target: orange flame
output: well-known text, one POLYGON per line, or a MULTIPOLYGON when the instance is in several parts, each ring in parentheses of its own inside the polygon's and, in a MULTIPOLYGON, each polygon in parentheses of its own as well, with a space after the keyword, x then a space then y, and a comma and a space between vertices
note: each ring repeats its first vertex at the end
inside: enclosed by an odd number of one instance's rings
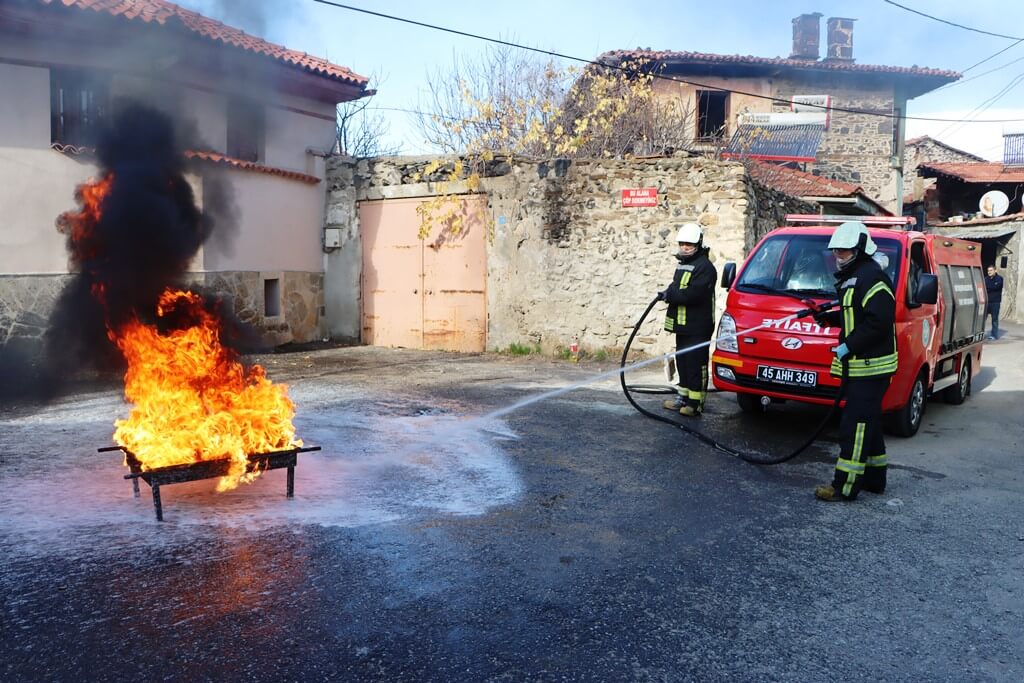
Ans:
POLYGON ((217 483, 220 492, 254 480, 260 471, 247 472, 248 455, 300 446, 292 421, 295 406, 287 396, 287 386, 271 384, 261 366, 244 367, 220 342, 218 321, 203 305, 202 298, 196 293, 167 290, 161 296, 157 313, 159 317, 185 312, 197 324, 162 335, 155 327, 134 320, 110 335, 129 363, 125 378, 125 397, 135 405, 127 419, 115 421, 114 441, 133 452, 146 469, 224 458, 231 460, 230 472, 217 483))
MULTIPOLYGON (((76 188, 75 198, 82 205, 79 210, 66 212, 60 215, 57 222, 58 230, 69 236, 69 250, 76 265, 95 258, 105 247, 99 240, 95 227, 101 217, 103 200, 109 195, 114 182, 114 173, 108 172, 99 180, 90 179, 76 188)), ((92 295, 102 303, 104 299, 104 283, 95 280, 91 286, 92 295)))
MULTIPOLYGON (((160 297, 156 316, 166 321, 172 313, 175 321, 187 320, 191 326, 165 333, 136 319, 115 328, 108 317, 108 335, 126 359, 125 398, 135 404, 127 419, 115 421, 114 441, 134 453, 145 470, 206 460, 230 460, 229 472, 218 481, 218 491, 228 490, 259 477, 259 470, 249 471, 248 455, 301 446, 292 423, 295 408, 287 395, 287 386, 271 384, 261 366, 244 367, 234 352, 220 344, 218 317, 207 308, 199 294, 168 289, 160 297)), ((80 208, 60 215, 57 228, 67 236, 74 265, 88 268, 89 262, 101 257, 107 247, 97 226, 116 177, 108 171, 99 181, 91 179, 75 189, 80 208)), ((106 308, 108 284, 97 271, 90 284, 92 296, 106 308)))

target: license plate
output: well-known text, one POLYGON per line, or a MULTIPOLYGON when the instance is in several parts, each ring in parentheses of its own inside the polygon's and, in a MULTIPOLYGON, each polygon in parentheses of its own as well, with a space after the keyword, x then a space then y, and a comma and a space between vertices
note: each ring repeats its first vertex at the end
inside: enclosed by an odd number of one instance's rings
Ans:
POLYGON ((757 369, 757 377, 759 380, 777 384, 806 387, 814 387, 817 383, 817 373, 813 371, 809 371, 771 366, 759 365, 757 369))

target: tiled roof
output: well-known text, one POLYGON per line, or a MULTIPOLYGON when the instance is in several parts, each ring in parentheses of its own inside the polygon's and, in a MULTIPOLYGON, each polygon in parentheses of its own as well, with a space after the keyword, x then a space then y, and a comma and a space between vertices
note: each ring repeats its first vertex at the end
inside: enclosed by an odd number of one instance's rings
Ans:
POLYGON ((260 163, 243 160, 217 153, 208 151, 188 150, 183 154, 188 159, 197 160, 211 163, 215 165, 225 167, 277 176, 295 180, 309 184, 316 184, 320 182, 320 178, 312 175, 265 165, 260 163))
POLYGON ((930 162, 919 165, 918 170, 919 174, 925 177, 945 176, 958 179, 967 183, 1019 183, 1024 182, 1024 167, 1014 166, 1008 167, 999 162, 930 162))
POLYGON ((785 194, 796 197, 810 196, 825 197, 851 197, 859 194, 864 195, 863 189, 857 185, 816 175, 795 169, 754 160, 748 167, 751 175, 762 183, 785 194))
POLYGON ((838 60, 805 60, 785 58, 770 58, 745 55, 728 55, 683 51, 661 51, 644 49, 608 51, 599 57, 597 61, 614 63, 630 59, 647 59, 659 62, 676 64, 756 66, 779 67, 792 69, 860 73, 876 73, 934 78, 952 81, 960 78, 961 74, 955 71, 913 66, 907 67, 861 64, 838 60))
POLYGON ((905 147, 911 147, 920 145, 930 143, 961 155, 980 161, 985 161, 984 158, 953 146, 926 135, 905 140, 905 147))
POLYGON ((256 54, 267 56, 293 67, 330 79, 362 87, 366 86, 368 79, 343 66, 331 63, 324 59, 278 45, 248 34, 243 31, 184 8, 165 0, 35 0, 44 5, 82 11, 92 11, 131 20, 166 26, 176 26, 206 39, 256 54))
MULTIPOLYGON (((320 178, 312 175, 239 159, 210 151, 192 150, 187 150, 182 154, 186 159, 209 163, 220 166, 233 168, 239 170, 261 173, 295 180, 309 184, 316 184, 320 182, 320 178)), ((53 143, 50 148, 69 156, 92 158, 95 154, 95 148, 82 146, 68 145, 53 143)))
MULTIPOLYGON (((981 218, 959 221, 949 221, 930 224, 936 227, 940 227, 953 228, 963 226, 978 226, 993 225, 1011 222, 1024 222, 1024 213, 1016 213, 995 217, 981 218)), ((954 237, 979 237, 986 236, 976 231, 969 232, 965 230, 962 234, 957 234, 953 231, 944 231, 943 234, 954 237)), ((995 229, 987 236, 998 237, 1013 232, 1013 230, 995 229)))

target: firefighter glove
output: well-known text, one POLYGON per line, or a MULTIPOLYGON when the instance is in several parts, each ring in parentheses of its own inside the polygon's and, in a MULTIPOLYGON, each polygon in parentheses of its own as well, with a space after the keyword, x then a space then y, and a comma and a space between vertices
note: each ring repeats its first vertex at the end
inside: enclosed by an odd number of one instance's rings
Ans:
POLYGON ((846 344, 842 343, 834 349, 835 354, 837 359, 841 361, 845 356, 849 355, 849 350, 846 344))
POLYGON ((667 298, 668 292, 667 288, 666 290, 659 291, 656 296, 656 300, 659 301, 665 301, 667 298))

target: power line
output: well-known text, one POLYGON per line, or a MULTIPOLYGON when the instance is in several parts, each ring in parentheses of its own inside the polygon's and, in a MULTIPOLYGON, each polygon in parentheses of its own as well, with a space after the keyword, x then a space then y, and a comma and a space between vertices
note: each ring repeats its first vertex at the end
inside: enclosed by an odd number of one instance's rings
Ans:
POLYGON ((1024 38, 991 32, 966 26, 961 24, 940 18, 900 4, 891 0, 884 0, 886 3, 904 10, 935 21, 966 30, 990 36, 1019 41, 1024 41, 1024 38))
MULTIPOLYGON (((998 56, 1024 42, 1024 38, 1017 39, 1007 36, 998 36, 1015 40, 1016 41, 966 68, 961 70, 961 73, 966 73, 998 56)), ((892 5, 919 15, 964 29, 981 33, 988 33, 935 17, 894 2, 888 2, 892 5)), ((968 82, 987 74, 1005 67, 1020 60, 1015 60, 1002 66, 967 79, 962 80, 942 86, 929 94, 968 82)))
MULTIPOLYGON (((1023 42, 1024 42, 1023 38, 1005 47, 991 55, 962 70, 961 73, 965 73, 1009 50, 1023 42)), ((958 81, 956 84, 972 80, 978 76, 972 78, 965 81, 958 81)), ((990 73, 989 71, 984 73, 990 73)), ((946 84, 951 85, 953 84, 946 84)), ((948 86, 941 86, 946 87, 948 86)))
POLYGON ((936 137, 940 137, 948 132, 952 133, 962 128, 964 124, 970 121, 970 117, 976 113, 980 114, 992 107, 996 102, 1012 90, 1017 83, 1024 79, 1024 72, 1021 72, 998 92, 991 97, 980 104, 965 115, 964 122, 959 124, 950 124, 937 134, 936 137))
MULTIPOLYGON (((1017 63, 1024 61, 1024 57, 1020 57, 990 70, 983 72, 961 82, 957 82, 949 85, 959 85, 962 83, 973 81, 1017 63)), ((942 91, 948 88, 948 86, 943 86, 930 93, 931 94, 942 91)))
MULTIPOLYGON (((608 64, 547 50, 527 46, 512 42, 387 14, 327 0, 312 0, 316 3, 399 22, 514 48, 520 49, 594 66, 630 73, 632 71, 620 65, 608 64)), ((896 120, 954 123, 1024 123, 1024 119, 977 120, 966 121, 959 119, 954 119, 931 117, 914 117, 889 113, 807 103, 803 106, 829 111, 858 114, 896 120)), ((789 106, 792 102, 777 97, 716 86, 662 74, 652 73, 651 77, 673 82, 686 84, 699 88, 762 99, 789 106)))

